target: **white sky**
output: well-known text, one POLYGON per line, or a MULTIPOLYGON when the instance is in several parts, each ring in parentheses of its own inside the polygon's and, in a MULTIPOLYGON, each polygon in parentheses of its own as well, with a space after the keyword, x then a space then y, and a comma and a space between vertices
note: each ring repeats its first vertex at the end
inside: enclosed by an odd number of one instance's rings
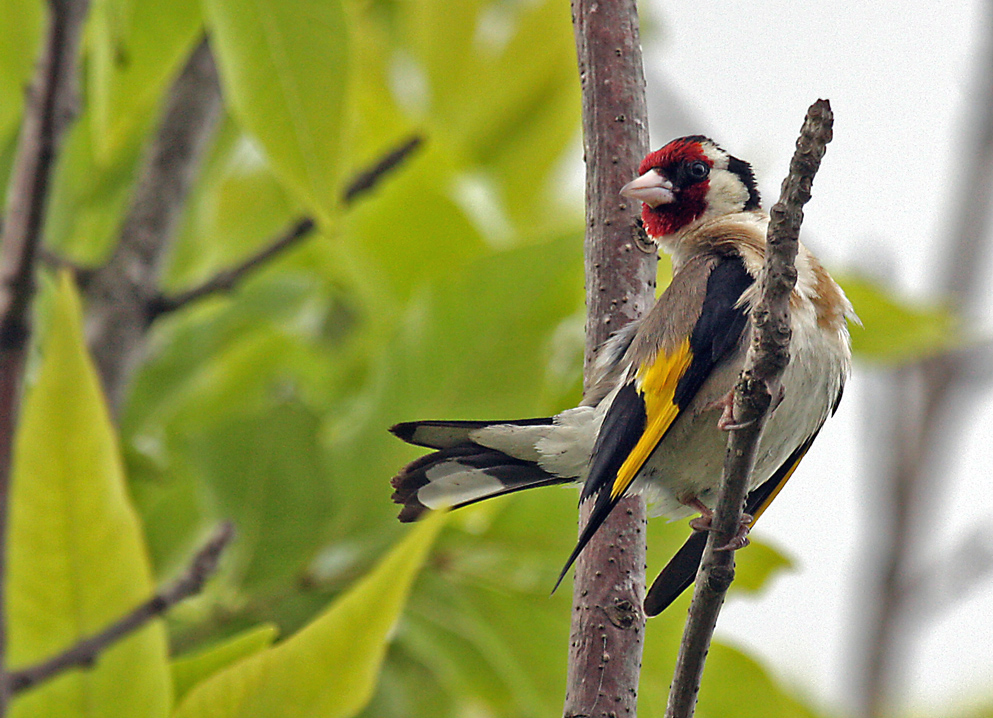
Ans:
MULTIPOLYGON (((927 297, 930 266, 941 246, 941 230, 955 183, 953 159, 959 157, 983 10, 981 2, 937 3, 932 1, 799 3, 786 0, 675 2, 643 3, 644 22, 662 24, 657 42, 645 47, 654 147, 682 134, 704 133, 755 166, 767 206, 777 196, 806 107, 817 97, 830 98, 835 114, 835 136, 815 183, 804 226, 805 242, 830 265, 885 276, 909 296, 927 297)), ((775 580, 760 598, 730 600, 720 620, 719 634, 765 659, 775 672, 826 708, 850 708, 846 687, 853 670, 851 655, 868 567, 862 559, 872 532, 870 493, 859 478, 867 402, 873 394, 869 371, 858 368, 837 416, 827 425, 799 471, 755 532, 794 558, 800 571, 775 580), (812 528, 809 516, 822 517, 812 528)), ((910 669, 901 707, 949 715, 953 706, 993 696, 993 576, 921 628, 921 636, 909 658, 910 669)), ((993 433, 993 391, 983 389, 975 416, 965 423, 962 455, 941 481, 952 484, 927 526, 935 535, 935 553, 993 515, 993 496, 983 455, 993 433)), ((993 318, 987 301, 981 328, 989 334, 993 318)))

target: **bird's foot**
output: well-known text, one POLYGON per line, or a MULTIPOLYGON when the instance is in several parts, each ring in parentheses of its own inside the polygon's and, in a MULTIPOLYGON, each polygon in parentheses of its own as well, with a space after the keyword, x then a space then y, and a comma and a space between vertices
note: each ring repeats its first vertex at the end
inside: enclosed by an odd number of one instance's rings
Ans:
POLYGON ((750 425, 754 421, 738 422, 734 414, 734 391, 732 390, 723 396, 705 407, 706 411, 721 408, 722 412, 717 424, 719 430, 727 432, 744 428, 750 425))
POLYGON ((724 545, 713 550, 718 551, 735 551, 745 547, 750 543, 748 536, 749 531, 754 519, 750 514, 743 513, 736 534, 724 545))
MULTIPOLYGON (((751 515, 743 512, 738 529, 732 538, 724 545, 715 549, 717 551, 733 551, 743 548, 749 544, 748 534, 755 517, 751 515)), ((698 499, 692 499, 684 504, 700 512, 700 516, 690 519, 689 526, 696 531, 714 531, 713 522, 713 511, 698 499)))

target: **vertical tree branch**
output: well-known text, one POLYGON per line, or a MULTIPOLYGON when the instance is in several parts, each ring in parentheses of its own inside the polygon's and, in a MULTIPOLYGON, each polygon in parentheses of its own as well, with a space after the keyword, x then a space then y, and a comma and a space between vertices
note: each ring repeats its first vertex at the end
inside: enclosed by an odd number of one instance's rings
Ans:
MULTIPOLYGON (((646 250, 637 220, 640 207, 619 196, 619 188, 632 179, 639 162, 648 150, 647 116, 637 8, 634 0, 574 0, 572 10, 582 91, 583 134, 586 165, 586 368, 590 367, 594 352, 611 333, 644 313, 653 302, 657 259, 654 249, 646 250)), ((564 716, 635 715, 645 618, 643 611, 645 548, 645 510, 643 500, 637 496, 623 499, 576 561, 567 690, 564 708, 564 716)), ((580 525, 588 520, 588 507, 581 512, 580 525)))
POLYGON ((744 427, 731 432, 713 524, 695 583, 694 595, 680 648, 666 712, 667 718, 688 718, 694 712, 706 657, 724 596, 734 578, 734 556, 731 550, 715 551, 715 547, 728 545, 737 534, 741 525, 742 511, 759 441, 773 398, 780 391, 780 379, 789 361, 790 324, 788 303, 797 275, 794 263, 797 252, 803 205, 809 200, 812 182, 831 137, 833 118, 828 101, 818 100, 809 110, 800 134, 787 178, 783 182, 780 200, 771 210, 760 300, 751 312, 753 335, 742 373, 734 392, 734 417, 744 427))
POLYGON ((147 150, 128 213, 123 224, 119 241, 109 261, 94 273, 86 288, 88 341, 113 414, 119 413, 130 374, 145 349, 145 338, 151 318, 148 311, 149 301, 157 296, 160 265, 171 244, 203 155, 220 118, 221 98, 216 66, 207 41, 203 40, 195 50, 171 88, 158 131, 147 150))
MULTIPOLYGON (((898 369, 886 378, 889 401, 871 408, 874 416, 888 420, 893 428, 888 443, 874 442, 871 450, 887 452, 881 478, 884 495, 881 505, 890 515, 879 517, 880 506, 874 506, 871 521, 875 528, 868 579, 876 584, 876 596, 869 602, 868 623, 860 633, 861 655, 856 662, 856 714, 870 718, 884 715, 907 655, 908 632, 921 630, 912 612, 919 603, 914 588, 915 561, 920 558, 920 521, 932 511, 938 490, 934 470, 954 448, 948 441, 962 437, 952 426, 965 416, 966 394, 956 390, 964 386, 976 357, 967 352, 953 352, 898 369)), ((991 207, 990 198, 993 181, 993 3, 987 1, 981 51, 976 67, 975 91, 968 96, 971 112, 964 154, 956 160, 960 179, 949 216, 950 235, 935 243, 941 253, 935 264, 943 269, 937 291, 964 319, 971 311, 987 277, 981 271, 990 241, 991 207)))
MULTIPOLYGON (((29 311, 34 292, 35 262, 42 235, 51 177, 61 138, 73 114, 78 70, 78 52, 83 23, 88 9, 88 0, 52 0, 49 4, 48 25, 42 51, 29 92, 7 195, 5 218, 0 246, 0 676, 6 671, 6 628, 5 617, 6 542, 13 441, 19 409, 18 397, 30 331, 29 311)), ((4 680, 0 682, 0 717, 6 714, 10 694, 4 680)))

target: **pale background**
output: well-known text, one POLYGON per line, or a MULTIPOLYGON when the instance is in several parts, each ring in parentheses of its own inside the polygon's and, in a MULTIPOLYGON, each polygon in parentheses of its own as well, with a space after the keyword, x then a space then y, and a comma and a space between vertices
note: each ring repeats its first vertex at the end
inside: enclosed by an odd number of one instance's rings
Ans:
MULTIPOLYGON (((681 134, 704 133, 755 166, 766 207, 776 198, 806 107, 818 97, 830 98, 836 116, 834 140, 817 177, 804 226, 804 239, 832 269, 852 269, 883 278, 905 298, 927 299, 956 182, 956 161, 962 156, 967 114, 977 58, 986 33, 985 6, 978 1, 944 3, 931 1, 799 3, 782 0, 642 4, 643 22, 661 29, 645 48, 653 147, 681 134)), ((722 615, 719 634, 765 659, 773 670, 827 709, 851 708, 848 687, 854 668, 850 657, 856 640, 873 512, 861 455, 872 369, 859 365, 837 416, 830 420, 799 471, 755 531, 795 560, 797 572, 776 578, 759 597, 731 599, 722 615)), ((993 578, 989 577, 922 628, 922 638, 912 646, 902 707, 924 715, 993 698, 993 578)), ((927 523, 937 552, 993 516, 993 488, 985 452, 993 432, 993 392, 988 391, 964 426, 969 435, 965 450, 947 471, 948 490, 927 523)), ((991 303, 984 300, 978 332, 993 333, 991 303)))

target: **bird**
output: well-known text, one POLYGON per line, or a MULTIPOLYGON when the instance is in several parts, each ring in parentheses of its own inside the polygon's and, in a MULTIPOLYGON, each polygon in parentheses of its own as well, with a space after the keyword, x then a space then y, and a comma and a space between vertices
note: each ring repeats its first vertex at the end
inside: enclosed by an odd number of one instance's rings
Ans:
MULTIPOLYGON (((580 504, 594 503, 555 588, 621 498, 632 491, 644 494, 652 513, 677 519, 700 514, 689 523, 695 530, 658 575, 643 600, 646 616, 658 615, 692 584, 701 560, 721 478, 729 430, 736 426, 731 398, 751 337, 750 313, 759 296, 769 215, 763 210, 752 167, 702 134, 674 140, 643 158, 635 178, 619 190, 624 198, 642 203, 641 222, 647 236, 672 258, 672 280, 649 312, 617 331, 599 348, 592 368, 593 379, 580 405, 550 417, 504 421, 412 421, 395 424, 390 431, 405 442, 433 450, 402 468, 392 480, 394 502, 403 506, 398 519, 412 522, 428 509, 455 508, 528 488, 573 483, 581 485, 580 504)), ((796 258, 797 281, 790 297, 791 356, 761 438, 745 504, 742 534, 730 549, 748 543, 744 535, 789 480, 828 417, 837 410, 852 363, 848 321, 859 321, 848 298, 810 250, 801 243, 796 258)))

